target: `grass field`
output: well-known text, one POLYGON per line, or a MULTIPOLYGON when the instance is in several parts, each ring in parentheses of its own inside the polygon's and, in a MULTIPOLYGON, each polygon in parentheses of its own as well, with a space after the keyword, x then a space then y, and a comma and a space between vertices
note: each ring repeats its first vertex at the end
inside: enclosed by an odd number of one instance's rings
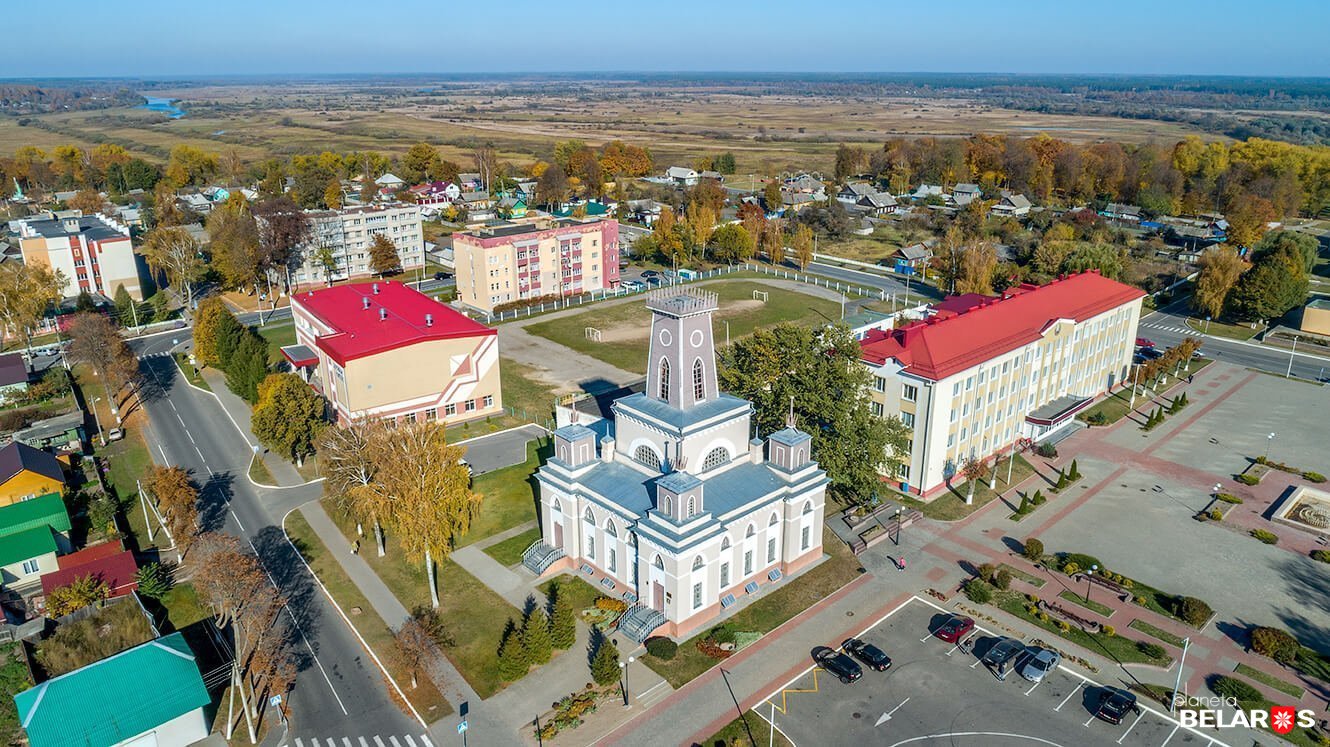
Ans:
POLYGON ((1102 616, 1107 617, 1114 611, 1109 607, 1092 599, 1088 600, 1083 596, 1071 590, 1067 590, 1058 594, 1058 598, 1092 611, 1102 616))
POLYGON ((1075 626, 1064 632, 1059 627, 1056 619, 1050 615, 1047 622, 1033 615, 1027 609, 1028 602, 1023 594, 1010 591, 999 591, 994 594, 993 604, 1006 612, 1022 619, 1096 654, 1108 657, 1122 663, 1143 663, 1166 667, 1173 659, 1167 656, 1157 659, 1143 654, 1136 641, 1122 636, 1093 635, 1075 626))
POLYGON ((1268 674, 1240 662, 1235 669, 1235 673, 1254 681, 1263 684, 1290 696, 1299 700, 1305 693, 1305 689, 1299 686, 1268 674))
POLYGON ((1188 318, 1185 323, 1191 329, 1201 333, 1225 338, 1245 341, 1250 339, 1259 333, 1262 328, 1258 327, 1254 329, 1248 324, 1237 324, 1214 321, 1207 322, 1203 320, 1188 318))
MULTIPOLYGON (((651 313, 641 299, 615 305, 594 307, 578 314, 527 325, 526 330, 630 372, 645 373, 648 354, 651 313), (601 331, 601 342, 587 339, 585 331, 590 326, 601 331)), ((821 324, 839 319, 840 309, 836 302, 750 280, 727 280, 702 286, 707 290, 719 294, 719 309, 713 318, 713 334, 717 344, 723 344, 728 333, 731 340, 748 335, 755 329, 786 321, 814 324, 821 324), (769 294, 767 302, 753 299, 753 291, 764 291, 769 294)))
MULTIPOLYGON (((456 644, 443 652, 482 698, 488 698, 501 689, 497 663, 497 651, 505 625, 509 619, 520 621, 521 612, 451 560, 445 559, 437 564, 437 580, 440 602, 439 612, 456 644)), ((408 557, 395 533, 388 531, 386 537, 386 555, 380 559, 374 551, 361 554, 406 609, 431 605, 425 569, 419 559, 408 557)), ((329 514, 350 542, 356 538, 354 521, 339 512, 329 500, 323 503, 329 514)))
MULTIPOLYGON (((919 510, 929 518, 941 521, 955 521, 966 517, 994 500, 999 493, 1007 490, 1007 460, 1002 458, 997 467, 996 491, 989 489, 987 479, 976 485, 973 502, 967 505, 964 500, 968 494, 968 484, 963 477, 954 482, 951 489, 927 502, 893 492, 891 497, 919 510)), ((1035 472, 1034 467, 1022 456, 1018 455, 1012 468, 1011 485, 1018 485, 1035 472)), ((1014 501, 1019 501, 1019 497, 1012 496, 1014 501)))
POLYGON ((1181 649, 1184 644, 1184 639, 1170 632, 1157 627, 1141 619, 1135 619, 1129 625, 1129 627, 1137 630, 1155 639, 1181 649))
POLYGON ((533 528, 524 532, 484 548, 483 551, 488 555, 504 566, 512 566, 522 562, 523 551, 542 536, 538 528, 533 528))
POLYGON ((181 373, 190 384, 194 386, 205 390, 211 392, 211 386, 197 373, 197 369, 189 362, 189 355, 184 353, 174 353, 173 356, 181 373))
POLYGON ((360 634, 372 648, 419 712, 429 723, 452 713, 452 708, 427 676, 418 676, 416 689, 410 688, 411 674, 398 653, 392 630, 377 613, 309 525, 299 510, 286 517, 284 528, 299 551, 360 634))
POLYGON ((701 743, 701 747, 794 747, 780 732, 775 732, 774 741, 770 741, 772 731, 768 722, 754 711, 748 711, 742 716, 729 723, 719 731, 701 743))
POLYGON ((536 518, 537 493, 533 475, 549 456, 551 447, 541 445, 537 440, 527 443, 527 459, 524 463, 482 474, 474 479, 473 490, 482 496, 480 513, 472 522, 470 530, 456 541, 457 546, 468 545, 536 518))
POLYGON ((595 600, 605 595, 602 591, 594 587, 580 577, 568 575, 561 575, 543 583, 538 587, 548 598, 556 587, 568 599, 575 614, 584 609, 593 607, 595 600))

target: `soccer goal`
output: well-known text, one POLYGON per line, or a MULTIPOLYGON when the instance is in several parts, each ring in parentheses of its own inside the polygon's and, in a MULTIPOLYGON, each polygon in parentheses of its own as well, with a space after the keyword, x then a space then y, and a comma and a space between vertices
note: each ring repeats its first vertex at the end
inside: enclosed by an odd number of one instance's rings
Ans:
POLYGON ((598 342, 600 342, 602 338, 600 329, 593 327, 585 327, 585 338, 591 340, 598 342))
POLYGON ((768 301, 768 291, 755 290, 752 292, 753 300, 759 300, 765 303, 768 301))

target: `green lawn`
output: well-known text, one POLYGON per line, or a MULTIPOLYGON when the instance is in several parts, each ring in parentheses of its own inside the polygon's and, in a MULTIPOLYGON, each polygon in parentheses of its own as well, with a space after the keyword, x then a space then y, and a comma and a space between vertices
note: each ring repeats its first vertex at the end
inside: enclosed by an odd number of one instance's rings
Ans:
POLYGON ((188 354, 182 353, 174 353, 173 356, 181 373, 190 384, 194 386, 212 392, 210 385, 197 373, 197 369, 190 363, 188 354))
POLYGON ((415 690, 410 688, 411 674, 398 653, 392 630, 376 612, 311 528, 299 510, 286 517, 284 529, 317 576, 350 619, 357 630, 388 669, 422 717, 431 722, 453 713, 452 708, 427 676, 419 676, 415 690))
POLYGON ((540 528, 534 528, 487 547, 483 551, 504 566, 511 566, 521 563, 523 553, 530 545, 541 537, 540 528))
POLYGON ((769 740, 772 731, 768 722, 754 711, 749 711, 728 724, 715 734, 703 741, 700 747, 794 747, 779 731, 774 734, 774 742, 769 740))
MULTIPOLYGON (((1103 413, 1105 420, 1102 425, 1111 425, 1125 416, 1131 411, 1132 391, 1130 386, 1118 389, 1098 403, 1076 415, 1079 420, 1086 422, 1097 413, 1103 413)), ((1188 376, 1202 369, 1211 363, 1210 358, 1189 360, 1180 370, 1180 378, 1169 376, 1169 386, 1155 391, 1155 395, 1162 395, 1170 391, 1188 376)), ((1142 392, 1135 397, 1137 407, 1143 407, 1149 398, 1142 392)))
POLYGON ((277 482, 264 462, 260 455, 256 454, 252 459, 248 472, 249 478, 255 482, 263 485, 276 486, 277 482))
POLYGON ((256 332, 268 342, 270 363, 277 363, 284 359, 280 351, 281 347, 296 344, 296 335, 294 323, 284 322, 253 328, 256 332))
MULTIPOLYGON (((502 688, 498 672, 497 651, 505 625, 509 619, 520 622, 521 611, 509 604, 500 596, 451 560, 445 559, 437 566, 437 580, 441 604, 439 610, 456 645, 445 649, 445 654, 482 698, 488 698, 502 688)), ((373 551, 361 554, 406 609, 430 605, 430 598, 425 570, 420 560, 407 556, 395 534, 391 530, 387 533, 385 557, 380 558, 373 551)), ((331 501, 325 499, 324 506, 349 541, 355 541, 355 522, 339 512, 331 501)))
POLYGON ((1110 636, 1091 634, 1074 625, 1065 633, 1058 625, 1058 619, 1051 615, 1046 622, 1031 614, 1027 608, 1029 603, 1023 594, 1010 591, 999 591, 994 594, 993 604, 1008 613, 1020 618, 1093 653, 1108 657, 1122 663, 1143 663, 1166 667, 1173 660, 1168 655, 1157 660, 1142 653, 1135 640, 1118 635, 1110 636))
POLYGON ((1330 683, 1330 658, 1319 652, 1306 646, 1301 646, 1293 665, 1300 673, 1307 677, 1317 679, 1323 682, 1330 683))
POLYGON ((502 393, 502 401, 505 407, 512 408, 522 422, 533 422, 544 424, 553 420, 556 396, 552 387, 545 384, 534 375, 534 369, 511 359, 501 357, 500 370, 502 393))
POLYGON ((1249 324, 1239 324, 1216 321, 1207 322, 1199 319, 1187 318, 1186 325, 1191 329, 1203 334, 1244 341, 1250 339, 1258 334, 1262 328, 1252 329, 1249 324))
MULTIPOLYGON (((862 570, 858 560, 828 528, 824 533, 824 552, 830 556, 824 562, 787 582, 769 594, 731 616, 729 620, 738 631, 766 634, 859 576, 862 570)), ((704 630, 696 636, 680 644, 675 659, 664 661, 648 655, 643 657, 642 661, 677 689, 718 663, 698 650, 695 643, 708 632, 704 630)))
POLYGON ((1184 639, 1170 632, 1157 627, 1141 619, 1135 619, 1128 626, 1164 643, 1180 648, 1184 647, 1184 639))
MULTIPOLYGON (((997 474, 996 491, 988 489, 988 480, 984 480, 976 486, 973 503, 968 505, 964 501, 968 493, 968 484, 962 479, 954 482, 952 488, 927 503, 912 497, 904 496, 898 494, 893 497, 912 507, 917 508, 927 517, 939 521, 954 521, 962 519, 983 507, 995 499, 1000 491, 1006 491, 1007 460, 1003 459, 998 463, 997 474)), ((1018 485, 1034 473, 1034 467, 1022 456, 1018 455, 1012 470, 1011 485, 1018 485)))
MULTIPOLYGON (((529 333, 539 335, 627 371, 645 373, 648 353, 648 335, 651 315, 642 299, 610 306, 598 305, 581 313, 528 325, 526 329, 529 333), (602 331, 602 343, 587 339, 585 331, 590 326, 602 331)), ((840 303, 755 281, 728 279, 702 286, 703 290, 718 293, 719 309, 713 318, 713 338, 722 345, 726 338, 727 322, 730 339, 736 339, 748 335, 758 328, 770 326, 783 321, 793 321, 811 324, 822 324, 839 319, 840 303), (769 293, 767 302, 755 302, 752 295, 755 290, 769 293)))
POLYGON ((1006 570, 1014 578, 1020 579, 1032 585, 1036 588, 1041 588, 1046 584, 1046 580, 1024 571, 1006 564, 999 564, 999 569, 1006 570))
POLYGON ((1259 683, 1263 684, 1290 696, 1296 699, 1301 699, 1305 692, 1304 688, 1244 664, 1239 663, 1235 669, 1235 673, 1259 683))
POLYGON ((22 642, 0 644, 0 742, 7 744, 21 744, 25 741, 20 725, 16 706, 13 700, 13 696, 30 688, 32 684, 28 671, 22 660, 22 642))
POLYGON ((483 496, 479 514, 473 521, 469 532, 457 539, 456 546, 465 546, 536 518, 537 490, 533 475, 537 468, 544 463, 550 451, 536 440, 527 443, 527 460, 521 464, 483 474, 474 479, 473 490, 483 496))
POLYGON ((1070 590, 1059 593, 1058 597, 1064 600, 1094 612, 1104 617, 1108 617, 1112 614, 1113 610, 1109 607, 1092 599, 1087 601, 1084 596, 1070 590))
POLYGON ((177 584, 159 600, 166 611, 170 626, 173 630, 181 630, 199 621, 211 618, 212 614, 198 599, 196 590, 190 582, 177 584))
POLYGON ((560 593, 565 594, 575 613, 594 606, 595 600, 606 595, 601 591, 578 576, 566 575, 561 575, 543 583, 538 587, 548 598, 556 585, 559 589, 560 593))

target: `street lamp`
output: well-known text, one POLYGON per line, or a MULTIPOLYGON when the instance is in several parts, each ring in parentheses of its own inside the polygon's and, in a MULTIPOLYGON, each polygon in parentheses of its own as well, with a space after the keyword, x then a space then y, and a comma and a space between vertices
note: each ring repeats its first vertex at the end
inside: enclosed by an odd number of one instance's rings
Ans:
POLYGON ((895 545, 899 546, 902 526, 902 522, 903 506, 898 506, 895 513, 896 527, 895 545))
POLYGON ((1216 483, 1213 488, 1213 495, 1217 498, 1220 493, 1222 489, 1222 485, 1220 483, 1216 483))
POLYGON ((96 406, 97 402, 101 401, 101 397, 96 397, 91 400, 91 407, 98 433, 98 437, 101 445, 105 446, 106 443, 96 406))
POLYGON ((1263 459, 1268 461, 1268 456, 1271 446, 1273 440, 1276 436, 1276 433, 1272 432, 1267 435, 1267 447, 1263 459))
POLYGON ((1090 592, 1092 584, 1092 578, 1098 570, 1098 565, 1092 565, 1089 573, 1087 576, 1087 589, 1085 597, 1088 606, 1090 600, 1090 592))
POLYGON ((1291 373, 1294 362, 1294 359, 1298 337, 1295 335, 1293 339, 1288 367, 1286 374, 1286 378, 1291 377, 1291 373))
POLYGON ((623 688, 624 706, 628 708, 630 704, 629 679, 629 671, 628 666, 635 662, 635 657, 629 655, 627 664, 621 660, 618 664, 621 671, 621 681, 623 688))

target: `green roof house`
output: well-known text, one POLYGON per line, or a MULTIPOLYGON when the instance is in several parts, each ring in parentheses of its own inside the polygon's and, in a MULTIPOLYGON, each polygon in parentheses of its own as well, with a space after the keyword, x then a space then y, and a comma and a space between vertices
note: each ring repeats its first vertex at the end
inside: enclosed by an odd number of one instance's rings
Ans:
POLYGON ((60 494, 51 493, 32 499, 0 507, 0 586, 21 592, 40 583, 40 576, 44 573, 58 570, 57 555, 70 551, 68 535, 72 525, 60 494))
POLYGON ((21 724, 33 747, 139 745, 184 746, 205 738, 210 733, 203 709, 211 702, 193 654, 179 632, 138 646, 47 681, 14 696, 21 724))

